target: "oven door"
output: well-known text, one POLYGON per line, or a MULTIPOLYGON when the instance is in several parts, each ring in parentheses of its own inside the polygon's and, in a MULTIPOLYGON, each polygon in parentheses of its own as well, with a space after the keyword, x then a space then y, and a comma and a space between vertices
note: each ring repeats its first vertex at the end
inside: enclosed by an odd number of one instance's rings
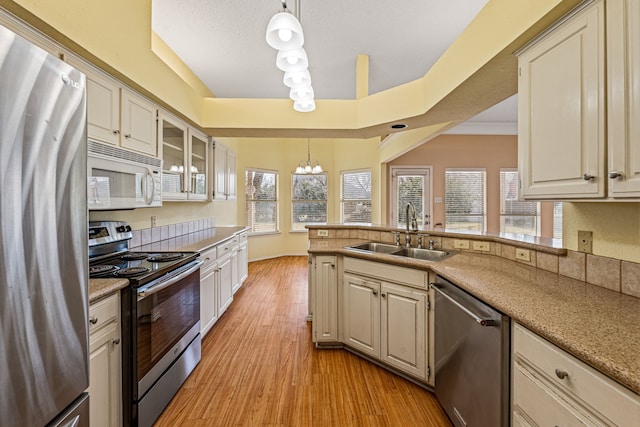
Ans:
POLYGON ((135 318, 136 334, 137 372, 137 400, 141 399, 146 392, 182 353, 199 333, 200 327, 200 268, 202 261, 198 260, 182 269, 172 277, 167 279, 162 278, 137 289, 136 320, 135 318))

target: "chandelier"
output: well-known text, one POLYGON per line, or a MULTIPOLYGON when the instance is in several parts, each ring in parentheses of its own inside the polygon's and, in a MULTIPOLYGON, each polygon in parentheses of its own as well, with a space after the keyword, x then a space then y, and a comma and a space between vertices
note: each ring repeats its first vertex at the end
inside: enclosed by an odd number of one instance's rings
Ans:
POLYGON ((283 9, 272 17, 268 25, 266 33, 266 40, 269 45, 278 51, 276 62, 277 68, 284 72, 283 83, 290 88, 290 97, 294 102, 294 110, 301 112, 310 112, 315 110, 314 92, 311 85, 311 78, 308 68, 309 64, 307 54, 303 47, 304 37, 301 25, 299 21, 299 0, 298 0, 296 10, 298 17, 294 16, 287 8, 285 0, 281 0, 283 9))
POLYGON ((298 174, 316 174, 321 173, 324 171, 317 160, 310 161, 310 145, 309 138, 307 138, 307 159, 305 163, 305 161, 301 161, 296 168, 295 173, 298 174))

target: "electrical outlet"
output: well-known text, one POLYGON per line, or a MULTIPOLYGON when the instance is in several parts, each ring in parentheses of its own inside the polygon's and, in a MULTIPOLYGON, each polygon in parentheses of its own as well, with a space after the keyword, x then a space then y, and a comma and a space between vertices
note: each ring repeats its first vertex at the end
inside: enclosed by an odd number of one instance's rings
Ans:
POLYGON ((517 248, 516 251, 516 259, 529 262, 531 261, 531 258, 530 251, 525 249, 517 248))
POLYGON ((156 227, 156 216, 151 216, 151 228, 156 227))
POLYGON ((473 244, 473 250, 480 251, 490 251, 490 243, 488 242, 474 241, 473 244))
POLYGON ((592 231, 578 231, 578 251, 585 253, 592 254, 593 235, 592 231))
POLYGON ((328 237, 328 230, 324 230, 320 229, 318 230, 317 231, 317 236, 320 237, 328 237))
POLYGON ((320 248, 327 248, 329 243, 328 241, 317 241, 316 245, 320 248))
POLYGON ((454 239, 454 248, 457 249, 469 249, 470 247, 469 240, 464 240, 454 239))

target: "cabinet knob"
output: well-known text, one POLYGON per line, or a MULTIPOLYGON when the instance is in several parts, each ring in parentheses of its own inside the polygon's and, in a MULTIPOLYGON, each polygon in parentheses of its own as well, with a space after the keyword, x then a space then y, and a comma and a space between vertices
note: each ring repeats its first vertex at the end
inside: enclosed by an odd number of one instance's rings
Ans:
POLYGON ((386 296, 386 294, 385 293, 381 293, 381 295, 384 299, 386 296))
POLYGON ((583 176, 583 180, 588 181, 594 180, 595 178, 596 177, 587 173, 586 172, 583 176))
POLYGON ((372 289, 372 292, 375 297, 378 293, 379 292, 375 289, 372 289))
POLYGON ((129 139, 130 137, 131 139, 131 134, 125 134, 125 136, 124 134, 125 138, 129 139))
POLYGON ((91 316, 89 320, 90 323, 94 325, 98 322, 98 318, 95 316, 91 316))
POLYGON ((113 130, 113 134, 115 135, 119 135, 120 133, 120 131, 118 130, 113 130))
POLYGON ((621 172, 617 171, 610 171, 608 174, 609 178, 612 179, 616 179, 622 177, 623 175, 621 172))
POLYGON ((117 338, 112 341, 112 342, 114 345, 118 345, 120 342, 120 338, 117 338))
POLYGON ((558 378, 562 380, 569 376, 569 375, 566 371, 558 369, 555 369, 555 373, 558 378))

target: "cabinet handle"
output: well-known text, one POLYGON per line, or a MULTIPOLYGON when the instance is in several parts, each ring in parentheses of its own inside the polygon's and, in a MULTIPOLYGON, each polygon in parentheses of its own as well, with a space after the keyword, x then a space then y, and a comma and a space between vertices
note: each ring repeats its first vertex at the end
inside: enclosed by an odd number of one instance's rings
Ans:
POLYGON ((621 172, 617 171, 612 171, 608 173, 609 178, 612 179, 616 179, 622 177, 623 175, 621 172))
POLYGON ((375 289, 372 289, 372 292, 375 297, 378 293, 379 292, 375 289))
POLYGON ((566 371, 558 369, 555 369, 555 373, 558 378, 562 380, 569 376, 569 375, 566 371))
POLYGON ((98 322, 98 318, 95 316, 91 316, 89 320, 90 323, 94 325, 98 322))
POLYGON ((583 176, 583 180, 588 181, 594 180, 595 178, 596 177, 587 173, 586 172, 583 176))
POLYGON ((385 293, 381 293, 381 295, 384 299, 386 296, 386 294, 385 293))
POLYGON ((124 134, 125 138, 129 139, 130 137, 131 139, 131 134, 125 134, 125 136, 124 134))
POLYGON ((120 131, 118 130, 113 130, 113 134, 115 135, 119 135, 120 133, 120 131))
POLYGON ((120 342, 120 338, 117 338, 112 341, 112 342, 114 345, 118 345, 120 342))

